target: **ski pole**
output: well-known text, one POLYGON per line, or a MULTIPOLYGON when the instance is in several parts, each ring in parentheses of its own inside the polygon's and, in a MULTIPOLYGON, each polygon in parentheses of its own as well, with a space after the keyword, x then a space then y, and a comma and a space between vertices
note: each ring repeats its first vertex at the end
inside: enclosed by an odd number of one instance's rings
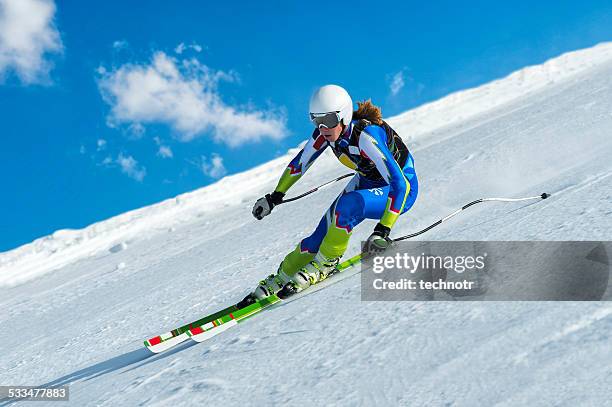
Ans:
MULTIPOLYGON (((405 240, 422 234, 439 225, 445 221, 455 216, 459 213, 471 206, 484 202, 498 201, 503 202, 514 202, 532 200, 544 200, 552 195, 548 193, 542 193, 541 195, 522 198, 483 198, 470 202, 464 206, 429 226, 417 232, 396 238, 391 240, 394 242, 405 240)), ((337 270, 341 271, 359 263, 369 254, 365 252, 364 253, 360 253, 339 264, 337 270)))
POLYGON ((483 198, 475 200, 463 206, 459 209, 450 214, 427 227, 417 232, 393 239, 393 242, 409 239, 424 233, 437 226, 458 214, 469 207, 483 202, 499 201, 500 202, 514 202, 532 200, 536 200, 545 199, 552 195, 548 193, 542 193, 541 195, 521 198, 483 198))
MULTIPOLYGON (((429 226, 417 232, 400 237, 392 240, 394 242, 405 240, 422 234, 435 227, 447 220, 455 216, 459 213, 471 206, 484 202, 498 201, 503 202, 513 202, 546 199, 552 195, 548 193, 542 193, 541 195, 522 198, 483 198, 470 202, 464 206, 429 226)), ((364 252, 355 255, 337 265, 336 272, 341 272, 353 266, 360 264, 370 253, 364 252)))
POLYGON ((297 200, 315 192, 321 188, 333 183, 354 175, 353 173, 348 173, 329 181, 314 188, 302 194, 292 198, 284 199, 279 204, 291 202, 297 200))

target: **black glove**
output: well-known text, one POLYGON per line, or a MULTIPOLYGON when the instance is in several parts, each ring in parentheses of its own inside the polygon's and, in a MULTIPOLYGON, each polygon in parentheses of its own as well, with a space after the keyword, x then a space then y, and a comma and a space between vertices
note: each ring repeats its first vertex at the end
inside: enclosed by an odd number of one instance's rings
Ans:
POLYGON ((285 195, 283 192, 276 191, 271 194, 267 194, 263 197, 257 200, 253 208, 252 212, 253 216, 259 220, 263 219, 265 216, 269 215, 274 207, 282 202, 282 200, 285 195))
POLYGON ((390 228, 378 223, 375 228, 373 233, 370 236, 365 243, 364 252, 369 255, 381 254, 390 247, 393 242, 389 237, 390 232, 390 228))

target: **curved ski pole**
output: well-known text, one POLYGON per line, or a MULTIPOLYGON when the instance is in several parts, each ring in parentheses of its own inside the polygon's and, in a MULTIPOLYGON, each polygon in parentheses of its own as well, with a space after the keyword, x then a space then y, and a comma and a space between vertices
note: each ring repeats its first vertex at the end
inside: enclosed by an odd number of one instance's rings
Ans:
MULTIPOLYGON (((450 214, 427 227, 414 233, 392 239, 393 242, 396 242, 412 238, 428 231, 460 213, 461 212, 469 207, 479 203, 495 201, 504 202, 514 202, 532 200, 544 200, 552 195, 548 193, 542 193, 541 195, 522 198, 483 198, 470 202, 459 209, 450 214)), ((337 268, 340 271, 352 266, 360 263, 363 258, 369 254, 366 253, 361 253, 339 264, 337 268)))
POLYGON ((515 202, 531 200, 542 200, 547 198, 552 195, 548 193, 542 193, 541 195, 521 198, 483 198, 470 202, 459 209, 450 214, 427 227, 417 232, 393 239, 393 243, 394 242, 405 240, 419 235, 424 233, 437 226, 458 214, 469 207, 483 202, 499 201, 500 202, 515 202))

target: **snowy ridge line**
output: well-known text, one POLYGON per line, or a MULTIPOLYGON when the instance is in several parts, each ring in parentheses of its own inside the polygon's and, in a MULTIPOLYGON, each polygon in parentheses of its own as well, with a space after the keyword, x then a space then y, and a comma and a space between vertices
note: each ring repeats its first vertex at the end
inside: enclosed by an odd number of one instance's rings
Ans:
POLYGON ((389 124, 394 127, 402 127, 406 141, 414 140, 439 129, 448 126, 493 109, 527 94, 537 91, 557 82, 568 79, 587 70, 605 63, 612 62, 612 42, 605 42, 590 48, 565 53, 558 57, 553 58, 540 65, 534 65, 519 70, 505 77, 475 88, 452 93, 436 101, 428 103, 388 119, 389 124))
MULTIPOLYGON (((131 239, 153 236, 166 231, 177 225, 188 223, 203 213, 210 212, 234 205, 239 205, 269 191, 289 159, 297 152, 291 149, 287 154, 249 170, 226 177, 213 184, 143 208, 133 210, 78 230, 61 230, 15 249, 0 254, 0 287, 15 286, 43 274, 114 247, 121 251, 131 239)), ((545 88, 548 84, 566 79, 612 60, 612 43, 604 43, 594 47, 564 54, 541 65, 525 68, 506 77, 473 89, 454 93, 441 99, 388 119, 389 123, 408 141, 431 133, 438 129, 490 110, 533 91, 545 88)), ((323 169, 328 167, 322 162, 317 166, 323 169)))
POLYGON ((91 256, 114 247, 123 247, 132 239, 145 235, 149 237, 169 230, 173 227, 191 221, 203 213, 210 212, 232 205, 242 204, 242 199, 254 196, 268 184, 272 182, 271 174, 279 173, 286 164, 289 155, 296 154, 292 148, 288 154, 254 168, 246 172, 228 176, 211 185, 168 199, 156 204, 126 212, 106 220, 98 222, 79 230, 63 229, 12 250, 0 254, 0 287, 8 287, 18 285, 46 272, 61 268, 80 259, 91 256))

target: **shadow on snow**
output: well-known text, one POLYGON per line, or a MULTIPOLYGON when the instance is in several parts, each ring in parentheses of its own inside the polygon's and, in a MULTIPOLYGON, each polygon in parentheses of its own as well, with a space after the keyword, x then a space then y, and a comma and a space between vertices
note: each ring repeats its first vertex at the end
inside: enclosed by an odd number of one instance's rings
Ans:
POLYGON ((131 368, 124 371, 125 372, 133 370, 150 363, 163 359, 197 344, 196 342, 188 342, 161 354, 154 354, 144 348, 137 349, 95 364, 73 372, 45 384, 40 387, 58 386, 71 384, 79 380, 91 380, 109 373, 131 366, 131 368))

